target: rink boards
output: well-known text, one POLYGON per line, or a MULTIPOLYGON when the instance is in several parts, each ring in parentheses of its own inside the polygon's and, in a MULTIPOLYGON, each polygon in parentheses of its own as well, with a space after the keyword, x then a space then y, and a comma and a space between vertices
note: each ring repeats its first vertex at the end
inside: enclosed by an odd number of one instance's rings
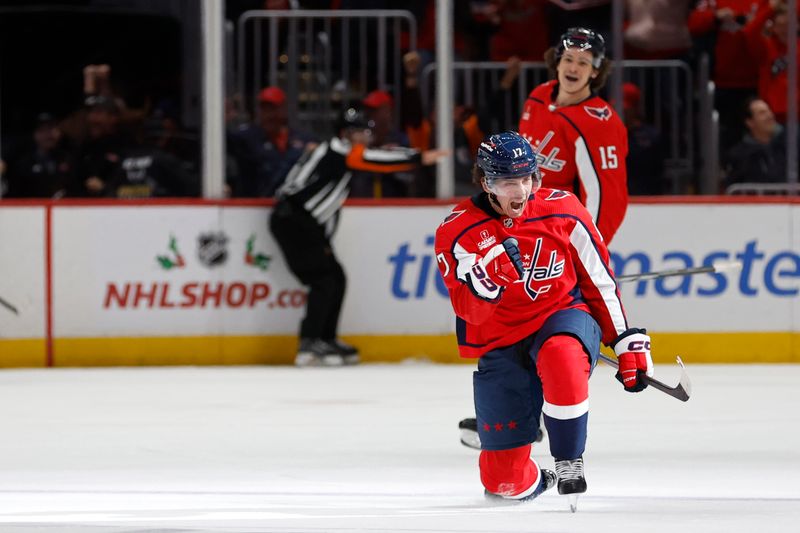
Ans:
MULTIPOLYGON (((0 366, 34 366, 289 363, 296 347, 295 336, 305 303, 305 289, 291 276, 266 226, 271 208, 267 202, 187 201, 134 203, 7 203, 0 205, 0 298, 17 311, 0 304, 0 366)), ((741 261, 741 270, 622 284, 622 293, 631 324, 648 328, 654 340, 654 359, 667 363, 678 353, 688 362, 800 362, 800 203, 785 200, 652 199, 631 205, 621 230, 611 246, 613 268, 619 274, 701 266, 728 260, 741 261)), ((366 361, 397 361, 414 356, 441 362, 458 361, 454 335, 454 317, 436 266, 432 235, 453 204, 438 202, 399 202, 389 205, 354 201, 345 208, 334 245, 348 275, 348 290, 340 326, 341 335, 361 348, 366 361)))

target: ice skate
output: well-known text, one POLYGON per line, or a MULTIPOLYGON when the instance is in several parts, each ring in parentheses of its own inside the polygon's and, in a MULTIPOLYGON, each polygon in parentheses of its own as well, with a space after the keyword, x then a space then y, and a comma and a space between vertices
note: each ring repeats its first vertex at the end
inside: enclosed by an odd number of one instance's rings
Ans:
POLYGON ((346 365, 354 365, 360 363, 360 356, 357 348, 338 339, 332 339, 334 340, 327 341, 343 359, 343 363, 346 365))
POLYGON ((344 358, 333 345, 321 339, 301 339, 299 349, 294 361, 295 366, 302 367, 320 366, 325 367, 344 366, 344 358))
POLYGON ((486 499, 494 503, 506 503, 510 504, 530 501, 536 498, 540 495, 554 486, 557 481, 557 476, 555 472, 547 469, 540 469, 540 481, 537 487, 532 493, 520 498, 507 497, 499 494, 495 494, 485 490, 484 495, 486 499))
POLYGON ((556 460, 555 464, 556 472, 558 479, 558 492, 563 495, 567 495, 569 500, 570 510, 574 513, 577 509, 577 500, 579 494, 586 492, 587 486, 584 474, 584 468, 582 456, 578 458, 570 460, 556 460))
POLYGON ((467 418, 460 421, 458 426, 460 433, 460 441, 463 445, 471 448, 481 450, 481 444, 477 429, 477 420, 474 418, 467 418))

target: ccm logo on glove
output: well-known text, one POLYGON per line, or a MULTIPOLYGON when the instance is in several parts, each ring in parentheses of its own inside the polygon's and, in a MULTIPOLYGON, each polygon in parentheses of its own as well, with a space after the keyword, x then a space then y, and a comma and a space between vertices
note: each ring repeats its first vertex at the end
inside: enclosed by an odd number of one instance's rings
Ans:
POLYGON ((622 333, 612 344, 618 359, 619 366, 616 377, 624 386, 628 392, 639 392, 649 386, 644 376, 651 377, 655 374, 650 351, 651 343, 650 338, 646 333, 646 329, 636 328, 631 328, 622 333))
POLYGON ((636 341, 632 341, 629 343, 627 351, 632 352, 637 352, 651 349, 651 345, 649 340, 638 340, 636 341))

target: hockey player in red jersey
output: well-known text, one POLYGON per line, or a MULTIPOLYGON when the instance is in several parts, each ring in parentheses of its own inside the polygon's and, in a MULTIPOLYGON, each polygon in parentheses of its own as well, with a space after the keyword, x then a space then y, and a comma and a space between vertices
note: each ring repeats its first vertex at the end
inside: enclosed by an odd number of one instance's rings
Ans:
POLYGON ((649 337, 644 329, 629 328, 605 244, 587 211, 572 193, 542 187, 535 151, 525 139, 513 131, 490 136, 479 147, 473 178, 483 192, 458 204, 438 228, 435 243, 438 266, 446 284, 456 316, 457 340, 462 357, 480 358, 473 380, 475 408, 482 449, 479 461, 481 479, 488 497, 515 500, 533 499, 557 482, 559 493, 575 496, 586 490, 582 456, 585 449, 588 413, 588 379, 598 357, 600 341, 614 348, 619 360, 618 377, 628 391, 637 392, 648 386, 641 376, 653 376, 649 337), (549 434, 550 450, 555 460, 555 473, 540 468, 529 456, 538 428, 541 414, 549 434))
POLYGON ((624 217, 628 202, 626 159, 628 148, 627 131, 623 123, 610 105, 595 93, 604 86, 611 68, 611 61, 605 57, 605 44, 602 35, 586 28, 571 28, 561 36, 557 45, 545 53, 545 61, 555 78, 534 88, 525 103, 519 124, 519 131, 534 147, 545 187, 573 192, 586 207, 607 244, 612 240, 624 217))

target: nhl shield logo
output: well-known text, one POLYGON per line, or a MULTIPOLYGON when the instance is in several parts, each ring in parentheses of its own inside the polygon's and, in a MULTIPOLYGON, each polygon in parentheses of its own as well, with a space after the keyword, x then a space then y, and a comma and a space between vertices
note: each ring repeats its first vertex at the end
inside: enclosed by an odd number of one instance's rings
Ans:
POLYGON ((226 261, 228 256, 227 247, 228 237, 222 232, 210 232, 201 234, 198 238, 198 258, 202 264, 210 268, 223 265, 226 261))

